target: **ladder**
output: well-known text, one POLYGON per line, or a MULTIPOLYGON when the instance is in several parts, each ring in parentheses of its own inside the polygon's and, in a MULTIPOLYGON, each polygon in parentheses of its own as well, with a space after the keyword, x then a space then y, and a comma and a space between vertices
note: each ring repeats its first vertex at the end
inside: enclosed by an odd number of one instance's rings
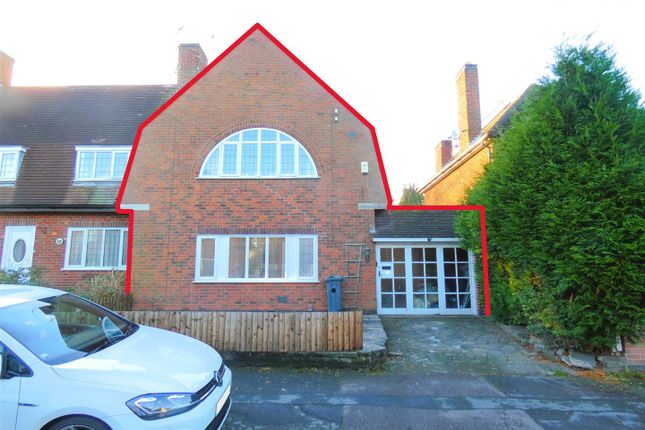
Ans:
POLYGON ((344 300, 344 309, 354 309, 358 308, 358 299, 360 291, 360 285, 361 267, 363 259, 363 249, 365 248, 365 244, 361 243, 344 243, 345 265, 345 279, 347 283, 342 292, 344 300))

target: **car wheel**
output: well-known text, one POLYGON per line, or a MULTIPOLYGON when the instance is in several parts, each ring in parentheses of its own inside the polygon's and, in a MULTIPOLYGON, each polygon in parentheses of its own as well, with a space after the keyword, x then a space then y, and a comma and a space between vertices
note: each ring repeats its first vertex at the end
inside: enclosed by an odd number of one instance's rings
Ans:
POLYGON ((107 425, 100 421, 91 417, 85 416, 72 416, 74 417, 69 417, 54 423, 47 428, 47 430, 111 430, 107 425))

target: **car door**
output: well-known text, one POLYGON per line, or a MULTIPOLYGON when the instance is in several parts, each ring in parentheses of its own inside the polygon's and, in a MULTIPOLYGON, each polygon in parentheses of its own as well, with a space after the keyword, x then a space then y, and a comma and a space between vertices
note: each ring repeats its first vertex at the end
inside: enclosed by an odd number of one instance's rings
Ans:
POLYGON ((21 377, 9 375, 7 370, 11 368, 17 360, 10 350, 7 349, 4 344, 0 343, 0 405, 0 429, 14 430, 16 423, 21 382, 21 377))

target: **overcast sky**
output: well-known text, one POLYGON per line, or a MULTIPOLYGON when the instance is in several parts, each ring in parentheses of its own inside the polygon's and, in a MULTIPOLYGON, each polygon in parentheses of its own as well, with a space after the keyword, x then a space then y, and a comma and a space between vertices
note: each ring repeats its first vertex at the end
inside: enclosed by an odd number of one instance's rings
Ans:
POLYGON ((15 58, 13 86, 116 84, 156 84, 176 82, 176 44, 195 42, 202 44, 210 62, 255 23, 259 22, 375 126, 380 143, 393 196, 397 199, 404 183, 424 184, 434 175, 434 146, 456 129, 455 75, 466 61, 478 64, 482 119, 519 95, 525 88, 547 73, 554 47, 565 40, 579 41, 593 32, 593 40, 613 45, 619 65, 626 70, 634 86, 643 92, 645 81, 644 29, 645 1, 639 0, 533 0, 443 1, 279 1, 118 1, 18 1, 0 0, 0 49, 15 58))

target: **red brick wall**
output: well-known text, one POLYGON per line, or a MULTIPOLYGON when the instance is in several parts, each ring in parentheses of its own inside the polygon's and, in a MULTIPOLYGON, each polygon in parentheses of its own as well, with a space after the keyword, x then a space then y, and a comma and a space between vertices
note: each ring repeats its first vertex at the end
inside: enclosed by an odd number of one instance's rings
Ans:
POLYGON ((473 148, 474 152, 466 161, 452 169, 443 177, 430 188, 423 192, 425 205, 456 205, 464 203, 466 193, 471 187, 475 185, 478 179, 483 172, 486 165, 489 161, 488 150, 486 147, 473 148))
POLYGON ((645 341, 642 341, 638 343, 625 343, 625 357, 627 361, 628 365, 645 366, 645 341))
POLYGON ((12 214, 2 213, 0 217, 0 253, 4 246, 5 226, 36 226, 32 266, 41 270, 44 283, 48 286, 65 290, 78 284, 85 278, 105 272, 98 271, 72 270, 63 270, 67 237, 67 231, 69 227, 94 227, 127 226, 127 216, 112 214, 67 214, 51 213, 35 214, 21 213, 12 214), (66 242, 58 247, 55 242, 56 238, 61 238, 66 242))
MULTIPOLYGON (((132 290, 138 308, 159 309, 325 310, 327 305, 324 279, 331 274, 345 275, 344 243, 366 243, 375 252, 368 229, 375 224, 373 211, 357 209, 358 203, 386 203, 385 194, 369 129, 356 118, 263 35, 256 31, 145 129, 137 150, 123 203, 150 204, 150 211, 135 214, 132 290), (318 271, 320 283, 275 284, 261 283, 250 284, 194 283, 196 234, 200 228, 315 228, 318 232, 318 271), (282 130, 297 139, 312 154, 320 179, 232 179, 196 180, 202 163, 215 144, 231 133, 247 128, 262 126, 282 130), (360 161, 369 162, 369 175, 360 174, 360 161), (333 122, 333 109, 338 109, 339 122, 333 122), (287 304, 278 302, 278 296, 288 296, 287 304)), ((373 257, 369 265, 363 267, 358 305, 365 309, 374 309, 376 305, 374 261, 373 257)))

